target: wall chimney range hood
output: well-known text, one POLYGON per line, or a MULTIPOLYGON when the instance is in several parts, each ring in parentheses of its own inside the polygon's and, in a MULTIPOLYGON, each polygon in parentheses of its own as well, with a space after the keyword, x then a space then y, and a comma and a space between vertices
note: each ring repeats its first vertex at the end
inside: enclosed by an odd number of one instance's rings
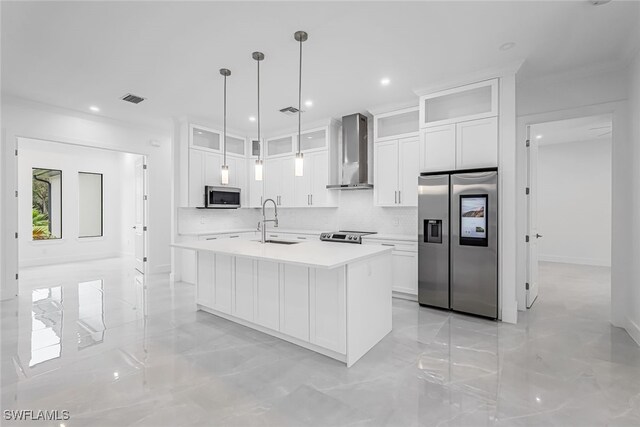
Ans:
POLYGON ((342 117, 342 155, 340 168, 340 184, 327 185, 327 189, 347 190, 368 189, 372 189, 373 185, 368 182, 368 120, 366 116, 358 113, 342 117))

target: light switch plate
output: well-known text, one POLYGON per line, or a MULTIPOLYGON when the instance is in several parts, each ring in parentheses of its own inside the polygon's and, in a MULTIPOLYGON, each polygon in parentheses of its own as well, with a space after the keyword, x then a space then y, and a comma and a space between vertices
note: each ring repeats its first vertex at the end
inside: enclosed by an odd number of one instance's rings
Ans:
POLYGON ((394 217, 393 221, 393 225, 397 227, 398 225, 399 227, 399 222, 400 222, 398 217, 394 217))

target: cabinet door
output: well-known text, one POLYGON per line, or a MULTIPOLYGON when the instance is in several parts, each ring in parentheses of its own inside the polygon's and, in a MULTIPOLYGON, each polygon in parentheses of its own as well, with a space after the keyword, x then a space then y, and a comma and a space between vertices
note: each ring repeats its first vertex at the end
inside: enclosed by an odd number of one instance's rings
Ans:
POLYGON ((221 174, 222 156, 218 154, 212 154, 206 153, 204 159, 204 169, 205 185, 212 186, 217 186, 221 185, 221 174))
POLYGON ((399 183, 398 188, 398 204, 404 206, 418 207, 418 190, 419 162, 419 138, 400 140, 398 144, 398 159, 399 163, 398 174, 398 179, 399 183))
POLYGON ((256 287, 255 322, 265 327, 275 330, 279 330, 279 322, 280 318, 279 313, 280 300, 279 295, 279 266, 276 262, 262 261, 258 261, 258 270, 256 287))
POLYGON ((297 207, 306 207, 310 205, 310 195, 312 190, 313 166, 312 162, 313 156, 305 155, 304 160, 305 163, 303 176, 294 176, 294 205, 297 207))
POLYGON ((282 265, 283 273, 283 279, 281 283, 280 302, 280 332, 305 341, 309 341, 309 268, 298 266, 286 264, 282 265))
POLYGON ((333 205, 332 195, 326 187, 329 183, 329 155, 327 151, 321 151, 309 155, 311 170, 311 188, 310 192, 311 196, 310 201, 311 205, 315 207, 329 206, 333 205))
POLYGON ((270 159, 265 162, 265 167, 263 179, 264 179, 264 200, 270 198, 277 202, 277 196, 279 195, 280 191, 281 169, 280 171, 281 163, 281 159, 270 159))
POLYGON ((189 189, 189 207, 204 207, 204 189, 205 185, 204 178, 204 171, 203 167, 204 163, 205 153, 199 150, 189 149, 189 168, 188 175, 189 179, 188 183, 189 189))
POLYGON ((247 258, 236 257, 235 266, 235 305, 233 314, 238 317, 253 322, 254 318, 254 277, 255 261, 247 258))
POLYGON ((280 206, 291 207, 295 205, 294 196, 295 158, 293 156, 280 159, 281 168, 280 169, 280 206))
POLYGON ((197 303, 209 308, 214 308, 214 277, 213 273, 214 265, 214 254, 207 252, 197 252, 197 303))
POLYGON ((398 177, 398 141, 393 141, 374 143, 374 150, 374 202, 376 206, 395 206, 397 203, 398 177))
POLYGON ((394 251, 392 254, 393 276, 393 282, 392 287, 394 291, 417 295, 418 285, 418 254, 414 252, 410 252, 394 251))
POLYGON ((311 269, 310 321, 310 342, 325 348, 344 354, 346 353, 346 293, 343 268, 329 269, 311 269))
POLYGON ((255 159, 249 159, 247 167, 249 168, 249 177, 248 190, 249 194, 248 203, 249 207, 261 207, 263 198, 264 186, 265 179, 264 172, 265 167, 263 162, 263 180, 259 181, 255 179, 255 159))
POLYGON ((229 166, 230 173, 229 182, 230 187, 236 187, 241 189, 241 206, 243 207, 247 206, 248 201, 247 194, 247 180, 246 159, 242 158, 232 158, 228 157, 227 162, 229 166))
POLYGON ((451 170, 456 169, 456 124, 441 126, 424 129, 421 132, 420 155, 420 172, 442 171, 451 170))
POLYGON ((497 156, 498 142, 498 120, 496 116, 491 118, 476 120, 458 123, 456 131, 456 165, 457 169, 463 169, 483 167, 496 167, 498 162, 497 156))
POLYGON ((233 280, 233 268, 234 258, 228 255, 215 254, 214 281, 214 307, 215 309, 230 315, 232 306, 233 280))

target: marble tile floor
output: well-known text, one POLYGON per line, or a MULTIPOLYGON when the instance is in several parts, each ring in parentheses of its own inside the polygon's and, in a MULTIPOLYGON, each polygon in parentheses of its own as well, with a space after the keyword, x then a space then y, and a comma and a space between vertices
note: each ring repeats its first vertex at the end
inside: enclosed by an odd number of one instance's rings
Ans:
MULTIPOLYGON (((421 307, 411 301, 393 300, 393 331, 350 369, 334 360, 208 314, 195 311, 195 287, 182 283, 170 284, 166 275, 145 278, 135 273, 131 261, 114 259, 23 270, 19 298, 1 303, 1 409, 66 410, 71 414, 64 426, 328 426, 339 425, 366 426, 640 426, 640 349, 624 331, 609 325, 609 272, 608 268, 542 263, 540 295, 532 309, 521 314, 517 326, 421 307)), ((60 422, 32 422, 33 426, 59 426, 60 422)), ((0 424, 25 426, 31 423, 2 420, 0 424)))

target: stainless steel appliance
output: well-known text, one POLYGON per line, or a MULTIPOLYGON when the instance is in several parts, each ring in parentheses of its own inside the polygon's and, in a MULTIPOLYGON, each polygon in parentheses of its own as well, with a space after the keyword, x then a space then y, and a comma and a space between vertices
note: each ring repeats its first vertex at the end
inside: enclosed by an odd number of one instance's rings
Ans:
POLYGON ((419 287, 418 298, 421 305, 434 306, 496 319, 498 315, 498 242, 497 236, 498 178, 496 169, 422 174, 419 178, 418 240, 419 244, 419 287))
POLYGON ((373 232, 348 231, 340 231, 336 232, 322 233, 319 240, 325 241, 360 244, 362 243, 362 237, 368 235, 377 233, 373 232))
POLYGON ((240 198, 241 190, 240 188, 221 186, 205 186, 205 202, 204 207, 210 209, 232 209, 241 207, 241 203, 240 198))
POLYGON ((370 189, 374 186, 368 182, 368 120, 366 116, 358 113, 342 117, 342 159, 340 167, 340 183, 325 186, 328 189, 350 190, 359 189, 370 189))

